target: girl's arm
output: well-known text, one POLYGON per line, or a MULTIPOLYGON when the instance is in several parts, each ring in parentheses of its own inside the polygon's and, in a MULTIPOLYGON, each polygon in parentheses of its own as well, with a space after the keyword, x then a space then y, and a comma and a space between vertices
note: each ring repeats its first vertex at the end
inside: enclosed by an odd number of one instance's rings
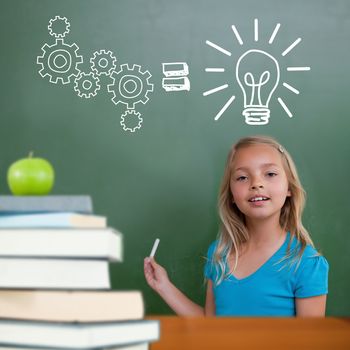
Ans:
POLYGON ((326 301, 327 295, 322 295, 318 296, 301 298, 295 298, 296 312, 296 316, 299 317, 325 317, 326 305, 326 301))
POLYGON ((205 315, 208 316, 215 316, 215 309, 216 311, 215 304, 214 294, 213 291, 212 280, 208 279, 207 290, 206 296, 205 311, 205 315))
MULTIPOLYGON (((183 316, 203 316, 206 314, 207 304, 205 309, 197 304, 193 302, 188 298, 177 288, 172 284, 168 277, 166 270, 160 265, 155 262, 154 258, 145 258, 144 263, 144 272, 147 282, 151 288, 155 290, 172 309, 176 314, 183 316)), ((208 286, 209 289, 209 283, 208 286)))

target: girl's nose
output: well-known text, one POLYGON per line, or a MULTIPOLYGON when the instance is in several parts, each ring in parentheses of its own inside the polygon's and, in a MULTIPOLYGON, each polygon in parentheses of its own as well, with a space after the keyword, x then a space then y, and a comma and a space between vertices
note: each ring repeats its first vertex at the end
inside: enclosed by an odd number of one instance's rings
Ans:
POLYGON ((251 186, 250 186, 252 190, 256 190, 264 188, 264 180, 261 176, 257 175, 251 177, 251 186))
POLYGON ((251 189, 255 190, 264 188, 264 186, 260 183, 261 184, 257 183, 254 183, 256 184, 252 184, 251 189))

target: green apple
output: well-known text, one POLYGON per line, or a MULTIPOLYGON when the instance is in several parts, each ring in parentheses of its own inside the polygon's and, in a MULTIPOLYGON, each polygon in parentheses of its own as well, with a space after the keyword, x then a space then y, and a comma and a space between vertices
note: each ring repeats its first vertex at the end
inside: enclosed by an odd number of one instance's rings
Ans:
POLYGON ((54 170, 51 164, 47 160, 40 158, 33 158, 33 152, 30 152, 28 158, 21 159, 11 164, 8 170, 7 177, 8 184, 11 191, 14 195, 47 195, 51 190, 54 183, 54 170))

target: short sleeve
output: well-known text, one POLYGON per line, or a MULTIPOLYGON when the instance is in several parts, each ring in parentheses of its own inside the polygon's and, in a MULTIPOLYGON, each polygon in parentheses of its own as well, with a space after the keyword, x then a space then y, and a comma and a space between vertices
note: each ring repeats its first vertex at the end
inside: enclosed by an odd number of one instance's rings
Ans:
POLYGON ((326 259, 322 256, 314 256, 312 257, 305 257, 299 267, 299 270, 297 274, 295 289, 295 296, 300 298, 309 297, 327 294, 328 292, 328 277, 329 265, 326 259))
POLYGON ((209 279, 214 280, 215 276, 214 277, 215 270, 213 260, 213 256, 217 243, 217 241, 214 241, 209 247, 207 253, 206 262, 204 268, 204 274, 205 278, 209 279))

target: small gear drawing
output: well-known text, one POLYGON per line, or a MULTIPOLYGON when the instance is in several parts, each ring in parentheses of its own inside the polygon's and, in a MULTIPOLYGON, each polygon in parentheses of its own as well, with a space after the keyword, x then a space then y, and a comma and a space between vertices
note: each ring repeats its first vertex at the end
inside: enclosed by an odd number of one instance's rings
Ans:
POLYGON ((43 78, 48 76, 51 83, 58 83, 59 79, 64 84, 69 83, 72 76, 79 76, 80 70, 76 67, 83 62, 83 57, 78 54, 79 47, 74 43, 71 45, 64 43, 62 39, 56 39, 56 43, 50 46, 46 42, 41 49, 43 51, 43 55, 37 57, 37 64, 41 66, 39 73, 43 78))
POLYGON ((136 130, 141 128, 143 120, 140 113, 132 109, 127 109, 124 114, 122 114, 120 123, 123 128, 123 130, 133 132, 137 131, 136 130))
POLYGON ((148 96, 149 92, 153 92, 154 86, 149 80, 152 76, 148 70, 141 72, 141 65, 133 65, 131 69, 128 64, 122 64, 119 71, 112 72, 111 77, 113 79, 113 83, 108 85, 108 91, 113 94, 112 102, 116 104, 121 103, 126 105, 128 109, 134 109, 136 104, 140 102, 144 104, 148 102, 149 98, 148 96))
POLYGON ((56 39, 59 38, 63 38, 69 33, 70 29, 70 24, 67 19, 66 17, 55 16, 55 18, 51 19, 50 19, 48 27, 49 33, 50 35, 55 37, 56 39))
POLYGON ((74 80, 75 84, 74 89, 78 94, 79 97, 90 98, 93 96, 96 96, 98 90, 100 90, 99 78, 95 76, 93 72, 87 73, 85 73, 81 72, 74 80))
POLYGON ((90 58, 91 67, 95 74, 99 75, 103 74, 104 75, 111 75, 114 70, 115 72, 117 58, 115 57, 111 51, 106 51, 102 49, 103 50, 93 52, 93 57, 90 58))

